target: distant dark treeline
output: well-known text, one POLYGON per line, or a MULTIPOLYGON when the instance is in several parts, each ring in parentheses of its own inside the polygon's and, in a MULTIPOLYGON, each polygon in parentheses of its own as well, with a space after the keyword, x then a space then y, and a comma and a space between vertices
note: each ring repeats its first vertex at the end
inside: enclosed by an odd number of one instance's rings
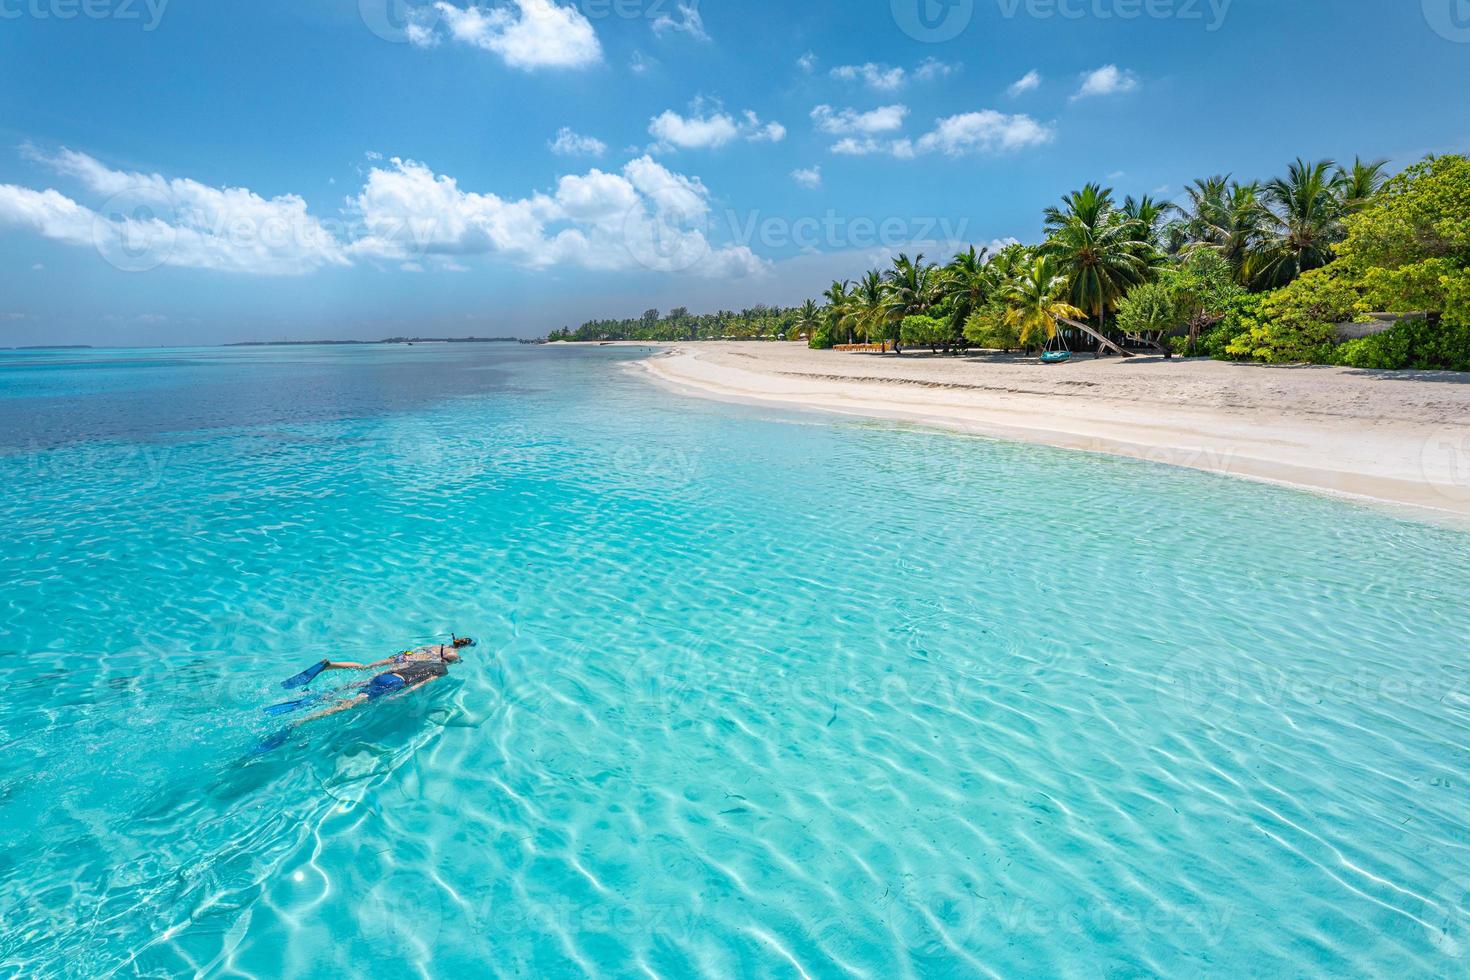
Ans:
POLYGON ((684 307, 675 308, 663 316, 658 309, 647 310, 640 318, 591 320, 574 329, 566 327, 548 334, 548 341, 677 341, 735 339, 784 339, 795 324, 799 310, 758 305, 741 311, 723 311, 707 314, 692 314, 684 307))
POLYGON ((239 342, 223 345, 229 347, 283 346, 329 345, 374 345, 416 343, 522 343, 522 338, 510 337, 478 338, 480 337, 445 338, 395 337, 378 340, 355 340, 255 341, 239 342))

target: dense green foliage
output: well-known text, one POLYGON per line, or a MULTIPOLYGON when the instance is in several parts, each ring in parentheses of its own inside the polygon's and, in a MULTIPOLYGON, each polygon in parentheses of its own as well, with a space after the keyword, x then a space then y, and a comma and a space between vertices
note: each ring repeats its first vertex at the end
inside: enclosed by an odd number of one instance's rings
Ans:
POLYGON ((641 319, 593 322, 551 335, 554 340, 657 340, 806 338, 813 348, 867 341, 950 352, 974 346, 994 350, 1037 350, 1053 342, 1060 325, 1070 343, 1090 343, 1060 320, 1089 320, 1093 329, 1127 343, 1165 343, 1176 353, 1272 363, 1313 362, 1377 368, 1470 368, 1470 158, 1430 158, 1388 179, 1383 162, 1294 161, 1283 178, 1241 183, 1227 175, 1202 178, 1189 186, 1180 204, 1130 197, 1117 204, 1112 189, 1091 183, 1045 211, 1046 240, 1034 246, 1015 244, 993 253, 971 247, 943 265, 901 253, 887 270, 870 270, 856 281, 834 281, 821 297, 792 310, 764 307, 695 317, 680 308, 663 317, 650 310, 641 319), (1368 319, 1369 311, 1419 315, 1373 336, 1342 342, 1339 325, 1368 319))

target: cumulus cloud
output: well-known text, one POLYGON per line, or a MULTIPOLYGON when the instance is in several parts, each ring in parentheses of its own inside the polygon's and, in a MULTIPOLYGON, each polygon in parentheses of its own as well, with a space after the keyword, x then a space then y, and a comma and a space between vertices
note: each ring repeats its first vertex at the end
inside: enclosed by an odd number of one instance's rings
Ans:
POLYGON ((710 192, 698 178, 675 173, 645 155, 615 173, 596 169, 560 177, 553 190, 515 198, 464 190, 456 180, 415 161, 396 158, 373 165, 335 232, 307 212, 305 202, 292 194, 268 199, 243 188, 212 188, 191 180, 113 170, 87 155, 65 151, 51 156, 31 153, 106 202, 93 209, 56 190, 0 185, 0 228, 19 228, 53 240, 94 248, 120 268, 142 270, 163 265, 243 273, 286 275, 348 265, 357 259, 389 262, 406 271, 465 269, 455 259, 472 255, 502 256, 532 269, 565 264, 595 270, 645 270, 728 277, 763 273, 769 265, 744 245, 715 245, 711 240, 710 192))
POLYGON ((959 66, 939 61, 932 57, 924 60, 914 71, 914 77, 922 82, 938 78, 947 77, 957 71, 959 66))
MULTIPOLYGON (((911 73, 902 67, 893 67, 883 64, 871 62, 859 65, 842 65, 832 68, 829 75, 839 80, 849 82, 860 82, 877 91, 892 92, 904 86, 910 77, 923 82, 948 76, 957 70, 956 66, 930 58, 923 60, 911 73)), ((810 65, 802 65, 810 71, 810 65)))
POLYGON ((833 78, 849 82, 860 81, 879 91, 894 91, 904 84, 907 74, 904 68, 871 63, 860 65, 844 65, 835 67, 829 72, 833 78))
POLYGON ((739 127, 733 118, 724 113, 717 112, 707 116, 691 115, 686 117, 672 110, 667 110, 650 120, 649 132, 663 145, 685 149, 698 149, 717 148, 735 139, 739 133, 739 127))
POLYGON ((744 114, 745 122, 744 132, 746 140, 754 142, 780 142, 785 138, 787 131, 783 125, 774 121, 763 123, 754 111, 746 110, 744 114))
POLYGON ((838 110, 826 104, 815 107, 810 116, 820 131, 836 136, 869 135, 894 131, 901 128, 909 110, 906 105, 898 104, 886 106, 863 112, 850 108, 838 110))
POLYGON ((1033 69, 1009 86, 1008 93, 1011 97, 1016 97, 1036 89, 1040 86, 1042 78, 1039 72, 1033 69))
POLYGON ((808 51, 796 60, 798 67, 804 72, 809 74, 814 71, 818 62, 817 56, 814 52, 808 51))
POLYGON ((701 181, 671 171, 645 155, 628 163, 619 173, 590 170, 588 174, 562 176, 553 193, 536 193, 517 201, 461 189, 454 178, 435 173, 422 163, 394 158, 389 167, 374 169, 355 203, 367 233, 350 247, 353 254, 405 262, 419 255, 440 256, 502 254, 533 268, 564 264, 597 270, 688 271, 714 277, 762 273, 767 264, 744 246, 717 247, 709 241, 710 194, 701 181))
POLYGON ((1072 97, 1072 102, 1084 98, 1126 93, 1135 90, 1138 86, 1138 80, 1134 72, 1119 69, 1116 65, 1109 64, 1083 75, 1079 89, 1072 97))
POLYGON ((820 165, 807 168, 800 168, 792 171, 791 176, 798 185, 811 189, 820 188, 822 181, 822 174, 820 165))
POLYGON ((421 46, 431 46, 438 43, 440 36, 435 27, 442 25, 451 39, 497 54, 509 66, 527 71, 543 68, 579 68, 599 63, 602 57, 601 46, 590 22, 575 6, 562 6, 551 0, 512 0, 509 5, 487 8, 472 5, 464 8, 439 0, 425 16, 437 18, 438 26, 423 19, 411 21, 407 35, 410 41, 421 46))
POLYGON ((164 266, 271 275, 303 274, 325 266, 349 264, 339 240, 315 217, 308 213, 305 201, 295 194, 266 198, 245 188, 214 188, 190 179, 110 169, 90 156, 64 149, 51 156, 27 147, 25 153, 63 177, 70 178, 101 201, 96 208, 88 207, 54 189, 38 190, 8 184, 0 186, 0 225, 15 226, 66 244, 94 247, 108 261, 121 268, 138 271, 164 266))
POLYGON ((553 153, 566 156, 584 156, 601 157, 608 148, 604 142, 594 137, 578 134, 568 127, 561 127, 554 139, 547 144, 553 153))
POLYGON ((683 33, 696 40, 709 41, 710 39, 697 8, 697 4, 676 3, 675 9, 680 18, 676 20, 667 13, 661 13, 651 22, 651 28, 656 35, 662 36, 672 33, 683 33))
POLYGON ((777 122, 763 123, 755 112, 746 109, 739 120, 722 111, 716 110, 701 115, 703 111, 697 103, 687 117, 673 110, 665 111, 650 121, 649 132, 656 140, 655 149, 711 149, 720 147, 740 138, 754 142, 780 142, 786 135, 786 128, 777 122))
POLYGON ((1026 115, 1010 115, 987 109, 938 119, 931 131, 917 138, 880 135, 901 127, 904 113, 891 113, 875 118, 864 118, 872 114, 813 113, 823 131, 842 136, 830 148, 834 154, 856 156, 882 154, 904 159, 937 152, 950 156, 1011 151, 1047 143, 1054 138, 1054 129, 1026 115))
POLYGON ((938 151, 950 156, 959 156, 974 152, 1010 151, 1051 142, 1054 136, 1053 130, 1026 115, 1009 115, 988 109, 938 119, 934 130, 920 138, 917 145, 920 152, 938 151))

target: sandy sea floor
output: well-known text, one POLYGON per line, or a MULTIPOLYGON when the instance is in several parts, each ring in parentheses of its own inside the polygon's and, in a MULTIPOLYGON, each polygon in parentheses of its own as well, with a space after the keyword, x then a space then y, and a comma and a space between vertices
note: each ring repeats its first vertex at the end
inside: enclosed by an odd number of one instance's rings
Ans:
POLYGON ((660 380, 694 394, 730 400, 776 404, 947 427, 972 433, 1151 460, 1470 518, 1470 375, 1442 372, 1380 372, 1309 366, 1274 367, 1192 359, 1078 357, 1064 365, 1044 366, 1029 358, 983 355, 945 357, 910 351, 901 356, 815 351, 794 343, 709 342, 673 345, 639 365, 660 380))

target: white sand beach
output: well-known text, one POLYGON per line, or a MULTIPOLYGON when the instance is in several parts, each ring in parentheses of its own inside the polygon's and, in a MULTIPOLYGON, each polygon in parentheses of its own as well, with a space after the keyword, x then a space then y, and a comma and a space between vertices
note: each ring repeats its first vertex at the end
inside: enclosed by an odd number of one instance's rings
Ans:
POLYGON ((1138 458, 1470 518, 1470 376, 1444 372, 1375 372, 1327 367, 1274 367, 1192 359, 1081 357, 1061 366, 1043 366, 1030 359, 985 356, 941 357, 915 352, 899 356, 817 351, 792 343, 713 343, 675 344, 639 365, 656 378, 687 393, 718 399, 772 404, 943 427, 976 434, 1138 458))

